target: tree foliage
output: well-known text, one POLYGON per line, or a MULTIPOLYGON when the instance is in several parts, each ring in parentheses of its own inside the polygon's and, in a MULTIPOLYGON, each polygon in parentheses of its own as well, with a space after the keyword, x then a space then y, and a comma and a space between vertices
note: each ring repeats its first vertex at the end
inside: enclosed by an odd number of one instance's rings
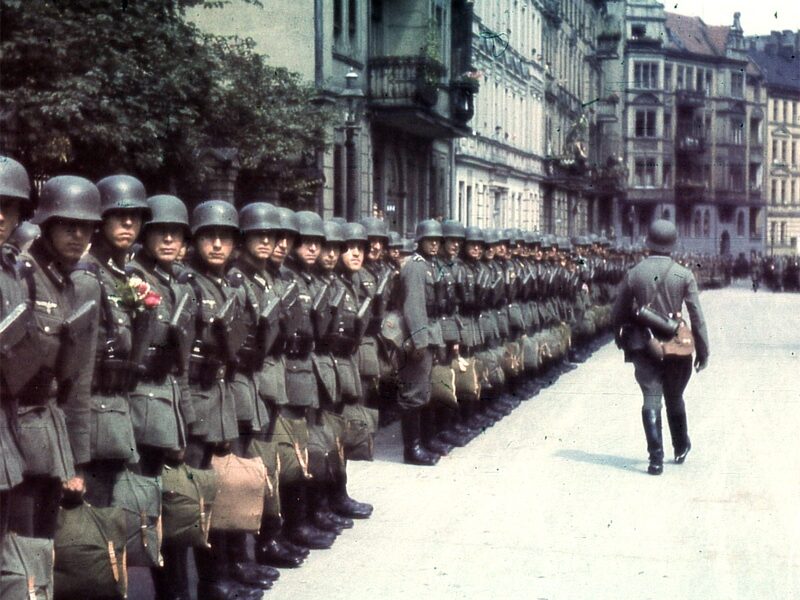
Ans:
MULTIPOLYGON (((243 170, 257 173, 286 164, 286 157, 300 157, 322 146, 330 115, 312 101, 315 92, 294 73, 268 65, 264 56, 255 52, 252 41, 206 35, 184 19, 184 10, 192 5, 221 6, 229 2, 204 0, 0 0, 0 115, 14 132, 12 152, 35 174, 48 175, 70 171, 96 178, 115 172, 138 174, 155 191, 173 191, 197 197, 207 176, 198 157, 200 149, 210 147, 237 148, 243 170)), ((284 176, 280 185, 302 191, 303 183, 284 176)))

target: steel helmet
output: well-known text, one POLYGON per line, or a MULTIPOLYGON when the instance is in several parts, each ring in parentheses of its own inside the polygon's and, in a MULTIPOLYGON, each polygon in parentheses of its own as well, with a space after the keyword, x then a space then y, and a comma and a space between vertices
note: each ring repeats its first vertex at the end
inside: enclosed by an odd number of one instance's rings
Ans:
POLYGON ((110 210, 133 210, 138 209, 149 215, 150 209, 147 203, 147 198, 144 186, 137 178, 123 174, 119 174, 103 178, 96 184, 101 196, 101 212, 103 216, 110 210))
POLYGON ((0 155, 0 197, 16 198, 20 200, 29 201, 31 188, 29 176, 24 166, 16 160, 6 156, 0 155))
POLYGON ((476 242, 484 244, 486 243, 486 239, 483 230, 480 228, 475 226, 465 227, 465 242, 476 242))
POLYGON ((326 243, 331 244, 341 244, 346 241, 343 230, 344 226, 343 224, 329 220, 325 220, 323 223, 323 227, 326 243))
POLYGON ((239 214, 239 227, 241 232, 245 233, 253 231, 267 231, 279 229, 279 215, 277 210, 271 204, 264 202, 253 202, 240 209, 239 214))
POLYGON ((354 241, 368 243, 368 237, 366 227, 360 223, 352 222, 347 222, 343 227, 343 236, 347 242, 354 241))
POLYGON ((147 203, 151 213, 150 219, 143 226, 143 230, 150 225, 164 224, 165 225, 182 225, 187 236, 190 232, 188 214, 187 208, 181 199, 171 195, 156 195, 147 199, 147 203))
POLYGON ((484 231, 485 243, 488 245, 492 245, 500 243, 502 241, 502 237, 500 233, 497 229, 488 229, 484 231))
POLYGON ((402 247, 403 241, 402 237, 397 232, 393 231, 389 231, 389 240, 387 246, 390 249, 398 249, 402 247))
POLYGON ((440 222, 434 219, 427 219, 418 223, 416 227, 415 237, 415 241, 419 242, 421 240, 427 238, 443 238, 442 230, 442 226, 440 222))
POLYGON ((208 200, 197 205, 192 212, 191 223, 191 229, 192 235, 196 235, 199 230, 209 227, 218 227, 234 229, 238 232, 239 228, 239 223, 238 214, 234 206, 229 202, 222 200, 208 200))
POLYGON ((278 222, 279 226, 279 230, 289 232, 294 234, 298 234, 298 226, 295 212, 288 208, 284 207, 277 207, 279 218, 278 222))
POLYGON ((381 238, 388 241, 389 237, 388 227, 384 221, 376 217, 365 217, 359 222, 365 227, 368 238, 373 237, 381 238))
POLYGON ((295 214, 296 224, 297 222, 298 235, 305 237, 313 237, 324 238, 325 236, 323 222, 322 218, 318 214, 311 211, 300 211, 295 214))
POLYGON ((464 225, 457 221, 452 219, 447 219, 442 222, 442 227, 443 237, 448 238, 452 238, 465 239, 465 229, 464 225))
POLYGON ((655 252, 664 253, 671 253, 674 249, 677 239, 677 230, 675 226, 671 221, 664 219, 657 219, 650 225, 647 236, 646 243, 647 248, 655 252))
POLYGON ((101 205, 100 194, 96 186, 90 181, 82 177, 66 175, 51 178, 43 186, 40 194, 39 205, 31 221, 35 224, 41 225, 53 218, 61 218, 75 220, 97 222, 101 221, 100 207, 101 205))

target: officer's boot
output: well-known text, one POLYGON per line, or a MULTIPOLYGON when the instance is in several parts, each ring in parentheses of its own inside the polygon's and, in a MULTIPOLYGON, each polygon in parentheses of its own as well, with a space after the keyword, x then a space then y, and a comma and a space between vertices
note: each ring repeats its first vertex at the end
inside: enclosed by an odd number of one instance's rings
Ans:
POLYGON ((482 428, 473 427, 469 425, 466 413, 466 406, 470 401, 459 397, 459 407, 453 411, 452 421, 453 423, 453 427, 458 433, 467 437, 467 441, 470 441, 482 432, 482 428))
POLYGON ((663 470, 663 455, 662 426, 660 410, 658 411, 651 409, 642 409, 642 419, 646 437, 649 456, 649 460, 648 473, 652 475, 660 475, 663 470))
POLYGON ((437 439, 457 447, 463 447, 475 436, 469 436, 463 431, 459 431, 456 427, 455 411, 449 408, 443 407, 436 407, 435 409, 438 430, 437 439))
POLYGON ((295 553, 282 543, 279 536, 282 525, 282 519, 278 516, 270 515, 265 512, 262 517, 261 528, 256 538, 255 551, 256 561, 260 564, 274 567, 293 568, 299 567, 307 554, 295 553))
POLYGON ((445 442, 437 437, 438 432, 437 427, 435 410, 430 404, 421 409, 420 416, 421 434, 422 444, 427 450, 440 456, 447 456, 454 447, 452 444, 445 442))
POLYGON ((677 414, 669 414, 667 415, 675 456, 675 463, 682 464, 685 460, 687 455, 691 449, 691 444, 687 429, 687 417, 685 412, 677 414))
POLYGON ((327 549, 331 547, 336 536, 329 532, 322 531, 312 525, 308 518, 309 511, 308 486, 306 482, 300 482, 289 485, 284 485, 281 491, 281 503, 286 519, 285 528, 286 536, 290 541, 312 549, 327 549))
POLYGON ((188 587, 188 551, 186 547, 169 544, 163 544, 161 550, 164 565, 160 568, 151 568, 156 600, 190 600, 190 595, 188 587))
POLYGON ((226 532, 212 530, 209 535, 210 548, 194 548, 198 577, 197 597, 206 600, 256 600, 262 597, 264 590, 240 584, 230 577, 228 566, 226 542, 226 532))
POLYGON ((308 518, 312 524, 320 530, 332 533, 337 536, 342 533, 344 527, 337 523, 332 517, 332 513, 328 504, 327 494, 329 482, 320 482, 316 480, 308 484, 309 510, 308 518))
POLYGON ((434 466, 439 460, 440 456, 437 454, 433 454, 423 447, 421 443, 421 418, 419 409, 407 409, 403 411, 401 419, 401 427, 404 449, 404 463, 422 466, 434 466))
POLYGON ((274 567, 257 564, 249 559, 247 549, 247 534, 243 532, 227 532, 227 549, 231 578, 244 585, 264 589, 271 589, 273 581, 277 580, 281 574, 274 567))
POLYGON ((335 514, 351 523, 350 519, 365 519, 370 517, 373 511, 373 505, 357 501, 350 497, 347 490, 347 476, 346 472, 343 468, 340 472, 336 473, 330 486, 329 497, 330 506, 335 514))

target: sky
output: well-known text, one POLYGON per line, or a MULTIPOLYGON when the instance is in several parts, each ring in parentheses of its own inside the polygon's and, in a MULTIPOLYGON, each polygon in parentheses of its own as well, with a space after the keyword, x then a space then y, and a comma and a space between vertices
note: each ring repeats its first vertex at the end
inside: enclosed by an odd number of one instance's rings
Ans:
POLYGON ((682 14, 701 17, 707 25, 729 25, 733 23, 733 15, 736 11, 741 13, 741 24, 745 35, 764 35, 773 30, 789 30, 796 31, 800 29, 800 0, 662 0, 666 11, 682 14))

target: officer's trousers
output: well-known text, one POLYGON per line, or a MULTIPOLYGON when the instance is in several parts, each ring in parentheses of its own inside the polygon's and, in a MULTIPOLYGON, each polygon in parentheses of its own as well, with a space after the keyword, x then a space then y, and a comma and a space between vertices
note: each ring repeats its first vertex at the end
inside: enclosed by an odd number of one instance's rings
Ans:
POLYGON ((685 406, 683 398, 683 393, 690 379, 692 367, 692 357, 671 357, 659 362, 642 353, 638 353, 631 358, 635 369, 635 378, 643 393, 643 409, 660 411, 662 396, 664 397, 668 415, 685 413, 685 406))
POLYGON ((418 356, 408 351, 401 362, 398 374, 399 387, 398 394, 398 404, 401 410, 411 410, 424 407, 429 403, 431 388, 431 372, 433 364, 433 350, 427 346, 418 356))

